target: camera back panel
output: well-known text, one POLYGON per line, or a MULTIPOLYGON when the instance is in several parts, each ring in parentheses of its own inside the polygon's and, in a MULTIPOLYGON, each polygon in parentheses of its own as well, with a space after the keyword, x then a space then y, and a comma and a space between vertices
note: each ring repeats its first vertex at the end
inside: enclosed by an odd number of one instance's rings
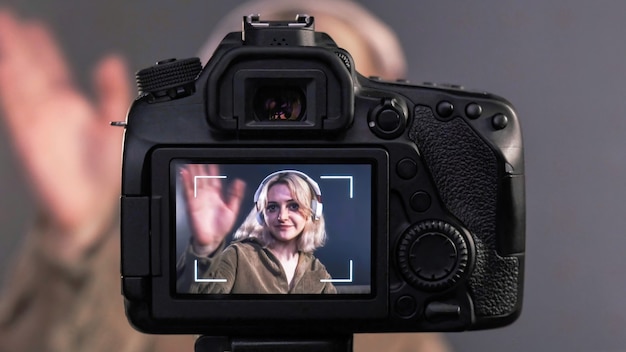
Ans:
POLYGON ((187 333, 234 336, 330 335, 363 332, 455 331, 499 327, 513 322, 521 312, 523 287, 525 228, 524 174, 522 140, 518 118, 510 103, 500 97, 455 86, 382 81, 361 76, 354 69, 352 58, 326 35, 312 30, 312 18, 297 21, 294 28, 282 22, 262 22, 248 17, 244 33, 230 33, 203 69, 196 58, 164 61, 138 73, 140 96, 132 105, 126 122, 122 187, 122 281, 128 317, 136 328, 151 333, 187 333), (205 279, 193 271, 181 280, 177 265, 191 237, 179 171, 188 164, 222 170, 218 176, 208 171, 205 177, 219 177, 225 184, 239 178, 250 185, 243 199, 241 222, 254 202, 256 187, 266 176, 280 170, 299 170, 319 184, 328 239, 325 246, 315 251, 330 273, 338 294, 286 294, 259 292, 224 294, 197 294, 185 289, 205 279))

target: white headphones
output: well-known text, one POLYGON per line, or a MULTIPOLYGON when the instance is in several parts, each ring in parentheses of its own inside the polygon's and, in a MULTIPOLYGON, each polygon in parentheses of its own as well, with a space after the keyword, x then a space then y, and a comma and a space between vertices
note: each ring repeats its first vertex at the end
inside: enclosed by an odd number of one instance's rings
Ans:
POLYGON ((316 221, 320 219, 322 215, 323 205, 321 199, 321 192, 317 182, 304 173, 296 170, 283 170, 272 173, 264 178, 260 184, 254 195, 254 201, 257 211, 257 222, 262 225, 265 223, 262 214, 262 207, 258 203, 260 196, 265 185, 276 175, 292 173, 298 175, 308 183, 315 194, 311 202, 311 207, 313 215, 313 221, 316 221))

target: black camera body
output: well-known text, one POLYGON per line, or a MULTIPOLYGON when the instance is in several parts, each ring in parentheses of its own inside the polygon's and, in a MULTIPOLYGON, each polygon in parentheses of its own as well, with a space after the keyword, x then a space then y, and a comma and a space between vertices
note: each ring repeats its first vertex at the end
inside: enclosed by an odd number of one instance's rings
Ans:
POLYGON ((140 95, 133 103, 125 124, 121 207, 122 285, 128 319, 139 330, 151 333, 188 333, 221 336, 324 336, 368 332, 458 331, 491 328, 510 324, 520 315, 522 303, 525 239, 524 169, 521 130, 515 111, 505 99, 483 92, 472 92, 456 86, 383 81, 358 74, 349 53, 337 47, 328 35, 313 30, 313 17, 299 16, 295 22, 264 22, 255 16, 244 17, 244 32, 229 33, 203 69, 198 59, 167 60, 137 73, 140 95), (297 168, 319 183, 328 237, 326 245, 315 252, 332 277, 337 294, 290 294, 270 293, 196 294, 177 287, 181 281, 204 282, 196 260, 194 273, 181 277, 176 265, 190 240, 188 218, 179 173, 184 165, 218 166, 224 183, 237 177, 248 183, 242 209, 253 204, 252 193, 261 180, 273 171, 297 168))

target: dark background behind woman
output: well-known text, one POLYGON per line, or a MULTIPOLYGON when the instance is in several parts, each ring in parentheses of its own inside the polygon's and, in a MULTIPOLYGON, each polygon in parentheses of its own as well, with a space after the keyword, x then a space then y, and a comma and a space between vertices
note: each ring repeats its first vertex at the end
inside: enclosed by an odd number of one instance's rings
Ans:
MULTIPOLYGON (((626 4, 615 1, 486 1, 467 3, 452 1, 409 2, 402 0, 362 0, 364 5, 382 18, 397 32, 406 52, 411 81, 457 83, 503 95, 517 107, 525 138, 527 185, 527 254, 525 298, 522 316, 514 325, 499 330, 446 335, 456 350, 561 351, 613 351, 626 349, 626 315, 624 254, 626 219, 623 202, 626 197, 626 185, 622 175, 626 173, 626 44, 623 20, 626 4)), ((4 1, 22 13, 46 21, 57 35, 80 81, 87 88, 88 72, 100 57, 113 50, 125 54, 134 72, 164 58, 194 56, 222 15, 241 2, 116 0, 89 2, 80 1, 44 2, 37 0, 4 1)), ((0 271, 6 272, 6 265, 34 217, 33 199, 23 179, 24 175, 9 148, 4 127, 0 125, 0 271)))

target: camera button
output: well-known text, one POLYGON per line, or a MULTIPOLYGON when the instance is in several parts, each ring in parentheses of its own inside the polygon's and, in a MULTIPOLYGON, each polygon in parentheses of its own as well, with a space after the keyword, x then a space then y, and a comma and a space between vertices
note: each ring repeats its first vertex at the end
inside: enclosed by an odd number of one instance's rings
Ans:
POLYGON ((383 132, 391 133, 395 131, 400 127, 401 123, 401 119, 399 114, 397 110, 391 109, 385 109, 380 111, 376 119, 377 125, 383 132))
POLYGON ((413 209, 418 212, 423 212, 429 209, 431 205, 431 199, 430 195, 426 192, 422 191, 418 191, 413 194, 410 199, 410 204, 413 209))
POLYGON ((492 125, 496 130, 500 130, 505 128, 508 124, 508 118, 506 115, 499 113, 492 117, 492 125))
POLYGON ((405 295, 398 298, 395 305, 395 310, 398 315, 402 317, 409 317, 413 316, 416 312, 417 307, 417 303, 414 297, 405 295))
POLYGON ((396 171, 399 176, 403 179, 407 180, 413 178, 417 174, 418 170, 417 163, 413 160, 409 158, 404 158, 398 162, 396 166, 396 171))
POLYGON ((458 304, 454 304, 439 302, 431 302, 426 306, 425 311, 425 316, 428 321, 433 322, 438 322, 444 320, 455 320, 460 318, 461 308, 458 304))
POLYGON ((448 118, 452 115, 454 111, 454 107, 453 104, 447 101, 442 101, 437 104, 436 110, 439 116, 443 118, 448 118))
POLYGON ((383 100, 380 104, 372 109, 369 114, 368 121, 368 125, 373 133, 374 133, 379 137, 386 139, 392 139, 398 137, 404 132, 406 126, 407 113, 400 103, 399 103, 394 99, 387 99, 383 100))
POLYGON ((482 113, 482 108, 479 104, 475 103, 471 103, 466 106, 466 110, 465 111, 468 118, 473 119, 477 119, 482 113))

